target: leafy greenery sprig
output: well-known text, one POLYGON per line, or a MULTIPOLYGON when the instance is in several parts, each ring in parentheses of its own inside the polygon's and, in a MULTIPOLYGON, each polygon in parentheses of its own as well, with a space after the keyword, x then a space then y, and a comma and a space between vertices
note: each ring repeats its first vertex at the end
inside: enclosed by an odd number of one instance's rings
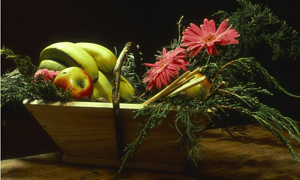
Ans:
MULTIPOLYGON (((202 158, 204 153, 202 149, 201 141, 202 137, 197 133, 204 129, 203 122, 204 117, 208 117, 212 123, 214 123, 209 114, 209 110, 212 110, 213 115, 217 117, 221 117, 222 112, 227 114, 233 111, 249 116, 253 122, 261 124, 263 128, 271 132, 279 141, 289 148, 292 155, 296 160, 300 162, 299 156, 295 152, 289 140, 281 134, 280 129, 288 132, 291 138, 296 139, 300 144, 300 135, 296 121, 284 116, 277 110, 259 102, 259 100, 256 96, 257 94, 272 95, 268 90, 260 87, 255 87, 256 83, 251 81, 247 82, 239 81, 239 85, 235 87, 235 83, 231 84, 226 82, 230 82, 230 78, 226 78, 229 72, 237 69, 240 73, 253 79, 257 71, 267 73, 264 77, 269 77, 267 70, 261 66, 252 58, 241 58, 229 62, 220 68, 215 75, 212 88, 211 93, 206 96, 197 98, 191 98, 181 94, 162 99, 161 103, 154 103, 150 106, 137 111, 136 117, 141 116, 145 116, 145 123, 138 130, 138 137, 123 150, 126 152, 122 160, 122 165, 119 171, 120 172, 124 165, 126 160, 135 153, 139 146, 147 137, 152 129, 157 126, 167 117, 171 106, 177 113, 174 122, 175 128, 182 137, 177 141, 186 147, 188 158, 193 164, 197 165, 202 158), (177 126, 178 123, 183 124, 184 130, 181 131, 177 126)), ((244 137, 247 133, 247 129, 242 125, 237 128, 232 129, 227 127, 225 129, 231 136, 238 137, 244 137)), ((279 86, 273 78, 268 78, 265 80, 274 85, 279 86)))
POLYGON ((131 143, 126 146, 124 150, 126 152, 122 158, 122 163, 118 173, 120 173, 127 159, 133 155, 137 149, 150 133, 151 129, 152 129, 162 123, 162 119, 166 117, 166 115, 170 109, 170 104, 167 104, 161 103, 156 105, 156 108, 149 108, 145 107, 138 111, 135 117, 135 118, 141 115, 149 117, 145 119, 145 124, 140 126, 137 130, 138 137, 131 143))
MULTIPOLYGON (((241 35, 238 45, 218 46, 220 56, 208 56, 205 51, 200 52, 192 58, 187 59, 190 63, 189 70, 192 71, 199 67, 201 71, 211 83, 210 93, 206 96, 193 99, 182 94, 178 94, 165 98, 161 99, 159 103, 153 103, 137 112, 137 116, 141 116, 145 117, 145 123, 141 125, 138 131, 138 138, 127 145, 121 166, 119 172, 120 172, 129 156, 132 156, 153 128, 163 121, 170 111, 161 109, 172 107, 177 111, 174 127, 182 137, 178 141, 181 145, 185 145, 189 160, 195 164, 199 163, 204 153, 202 149, 201 142, 202 137, 197 133, 205 128, 200 123, 204 117, 210 117, 207 110, 212 110, 214 117, 213 119, 209 118, 212 124, 220 122, 223 127, 231 136, 239 138, 247 135, 247 128, 243 124, 232 128, 225 125, 221 118, 223 114, 227 115, 233 112, 241 114, 248 118, 254 123, 258 123, 266 130, 270 132, 283 144, 288 147, 293 157, 300 163, 299 155, 296 154, 290 141, 282 135, 282 131, 288 132, 291 138, 300 143, 300 136, 299 129, 295 120, 284 116, 277 110, 264 104, 259 101, 258 95, 273 95, 269 90, 264 87, 257 87, 256 81, 260 79, 270 88, 274 88, 292 97, 300 98, 300 96, 292 94, 282 87, 276 79, 258 62, 267 57, 272 60, 276 60, 289 57, 295 60, 300 54, 300 40, 298 36, 298 32, 288 26, 286 22, 277 18, 270 10, 269 8, 262 5, 253 4, 247 0, 237 0, 242 7, 235 12, 231 13, 220 11, 214 14, 214 16, 218 15, 223 20, 228 18, 230 23, 241 35), (267 47, 271 48, 271 53, 267 53, 262 57, 254 51, 261 43, 265 43, 267 47), (180 130, 176 124, 184 124, 184 130, 180 130)), ((181 37, 179 32, 179 38, 172 41, 166 48, 171 51, 180 46, 181 37)), ((180 32, 181 29, 181 18, 177 25, 180 32)))
MULTIPOLYGON (((220 68, 215 76, 212 80, 211 84, 214 85, 218 78, 220 79, 218 81, 224 80, 229 82, 234 80, 232 79, 236 79, 236 74, 238 74, 242 76, 243 77, 248 76, 248 81, 254 81, 254 77, 263 79, 265 83, 267 83, 269 87, 273 87, 288 95, 292 97, 300 98, 300 96, 289 93, 286 89, 282 87, 279 83, 274 77, 270 75, 266 69, 262 67, 260 63, 254 60, 254 58, 240 58, 236 60, 233 60, 227 63, 220 68), (231 65, 235 67, 236 68, 225 68, 230 65, 231 65), (224 76, 219 77, 220 73, 224 73, 224 76), (225 76, 226 78, 223 77, 225 76)), ((240 77, 238 83, 243 79, 241 78, 240 77)), ((236 83, 233 84, 237 85, 236 83)))
POLYGON ((12 120, 14 114, 19 114, 20 109, 23 104, 23 100, 27 99, 30 100, 35 100, 37 99, 47 101, 73 101, 70 91, 64 92, 60 89, 58 89, 53 85, 52 81, 46 81, 44 82, 42 77, 34 78, 34 75, 38 68, 34 65, 32 63, 29 57, 26 56, 24 57, 14 54, 14 52, 8 48, 4 47, 1 50, 1 55, 7 56, 5 58, 11 60, 16 64, 16 69, 12 72, 8 72, 4 74, 1 78, 1 107, 4 113, 2 120, 3 125, 12 120))
MULTIPOLYGON (((241 6, 241 8, 234 12, 229 13, 221 10, 212 15, 217 16, 221 19, 225 19, 228 18, 230 23, 234 26, 243 37, 239 39, 239 44, 235 47, 230 55, 230 59, 235 59, 239 57, 243 57, 252 56, 253 50, 258 49, 258 47, 263 47, 266 54, 270 55, 272 60, 277 60, 287 58, 295 59, 300 56, 300 40, 298 32, 287 24, 286 21, 282 20, 275 16, 269 7, 263 4, 254 4, 249 0, 236 0, 241 6), (267 48, 272 49, 269 53, 267 48)), ((262 60, 263 56, 262 58, 256 55, 256 58, 262 60)))
MULTIPOLYGON (((242 108, 238 106, 237 107, 233 107, 229 105, 218 105, 214 107, 216 108, 223 111, 228 110, 232 110, 252 117, 254 121, 259 123, 264 129, 269 131, 283 144, 288 147, 293 158, 294 157, 300 164, 300 159, 299 155, 295 152, 292 145, 290 141, 284 137, 280 131, 282 130, 289 133, 290 137, 293 139, 297 140, 298 143, 300 143, 300 136, 299 129, 297 125, 297 122, 293 120, 290 118, 284 116, 277 110, 261 103, 259 103, 256 105, 258 109, 255 111, 248 110, 247 108, 242 108), (275 127, 274 126, 274 122, 277 126, 277 128, 275 127)), ((228 133, 231 135, 233 134, 228 133)))

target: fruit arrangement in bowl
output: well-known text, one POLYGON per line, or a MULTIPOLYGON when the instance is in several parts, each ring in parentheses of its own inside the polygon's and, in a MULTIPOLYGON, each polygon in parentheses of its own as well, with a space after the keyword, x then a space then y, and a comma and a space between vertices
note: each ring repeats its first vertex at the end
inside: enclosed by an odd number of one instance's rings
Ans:
MULTIPOLYGON (((107 48, 98 44, 85 42, 76 43, 66 42, 60 42, 49 45, 41 52, 39 60, 40 60, 39 69, 45 69, 53 71, 61 71, 53 80, 54 85, 58 88, 62 88, 64 91, 71 90, 72 97, 77 100, 84 99, 89 99, 95 101, 99 100, 101 98, 102 101, 112 102, 112 94, 113 72, 117 59, 115 55, 107 48)), ((120 97, 129 102, 133 99, 135 92, 134 88, 125 78, 121 76, 120 87, 120 97)), ((38 71, 36 75, 41 74, 43 77, 43 71, 38 71)))
MULTIPOLYGON (((117 60, 116 56, 107 48, 98 44, 86 42, 73 43, 71 42, 58 42, 48 46, 41 51, 39 61, 40 61, 39 70, 35 73, 35 77, 42 76, 46 76, 53 71, 57 74, 53 78, 53 84, 58 88, 60 88, 64 91, 70 91, 74 100, 86 100, 108 102, 112 103, 112 92, 114 79, 114 75, 113 73, 117 60)), ((187 84, 188 85, 194 82, 194 85, 185 90, 186 95, 196 98, 204 90, 206 95, 210 88, 209 82, 204 76, 203 78, 203 82, 194 81, 203 76, 199 71, 198 73, 192 75, 187 84)), ((121 98, 127 102, 131 102, 135 95, 135 89, 127 79, 121 75, 120 77, 119 94, 121 98)))
MULTIPOLYGON (((39 65, 32 76, 28 76, 28 80, 32 83, 37 83, 39 88, 37 92, 45 92, 49 94, 50 87, 54 87, 57 94, 62 94, 67 93, 70 97, 67 102, 62 104, 57 102, 52 98, 48 100, 42 97, 42 101, 38 101, 38 97, 23 101, 24 104, 51 137, 53 138, 64 153, 64 161, 77 163, 120 166, 119 159, 124 156, 124 146, 134 139, 132 135, 133 127, 142 122, 143 118, 136 119, 132 116, 134 111, 139 111, 144 108, 147 108, 150 103, 152 106, 155 101, 160 101, 165 96, 173 94, 184 93, 186 97, 196 98, 201 95, 206 96, 209 90, 210 86, 209 82, 205 76, 199 72, 199 68, 191 72, 188 71, 180 76, 176 81, 162 89, 155 98, 150 98, 147 100, 140 100, 143 98, 137 96, 135 87, 125 77, 121 75, 122 69, 122 65, 132 57, 129 53, 133 52, 134 58, 131 64, 140 62, 140 58, 135 58, 139 53, 136 45, 131 42, 127 43, 123 50, 118 58, 108 49, 98 44, 83 42, 79 43, 63 42, 58 42, 45 47, 40 54, 39 65), (98 136, 94 137, 89 137, 80 129, 86 129, 90 132, 94 132, 98 136), (68 111, 71 111, 67 108, 74 108, 71 114, 60 117, 68 111), (87 122, 99 125, 91 129, 87 122), (121 103, 119 108, 118 96, 126 103, 121 103), (105 151, 112 151, 110 156, 105 156, 105 151), (74 128, 75 124, 80 124, 80 128, 74 128), (91 120, 79 117, 83 116, 91 118, 91 120), (62 128, 67 131, 61 131, 56 128, 62 128), (108 134, 103 128, 109 129, 108 134), (105 127, 99 124, 105 122, 105 127), (84 142, 80 139, 90 139, 84 142), (77 135, 71 137, 69 133, 77 135), (92 162, 86 158, 93 158, 92 162), (116 149, 118 152, 116 157, 115 153, 116 149), (84 103, 89 101, 94 103, 84 103), (130 104, 131 101, 136 104, 130 104), (126 124, 122 123, 127 120, 126 124)), ((182 163, 186 155, 181 152, 173 152, 173 148, 179 144, 167 144, 162 151, 161 146, 174 139, 178 134, 177 130, 169 129, 168 124, 165 124, 163 129, 151 132, 155 135, 149 139, 152 144, 143 146, 145 150, 139 151, 136 155, 135 163, 128 166, 170 170, 171 167, 181 171, 184 164, 182 163), (173 158, 164 158, 171 149, 173 158), (150 151, 157 155, 144 156, 150 151), (154 168, 153 163, 160 163, 154 168), (160 164, 165 164, 162 168, 160 164)), ((168 121, 172 121, 174 117, 174 110, 168 116, 168 121)), ((182 129, 182 125, 176 125, 177 129, 182 129)), ((207 118, 203 125, 207 126, 208 122, 207 118)), ((7 53, 12 53, 6 49, 2 49, 7 53)), ((135 69, 141 69, 137 64, 135 69)), ((64 101, 62 98, 58 101, 64 101)))

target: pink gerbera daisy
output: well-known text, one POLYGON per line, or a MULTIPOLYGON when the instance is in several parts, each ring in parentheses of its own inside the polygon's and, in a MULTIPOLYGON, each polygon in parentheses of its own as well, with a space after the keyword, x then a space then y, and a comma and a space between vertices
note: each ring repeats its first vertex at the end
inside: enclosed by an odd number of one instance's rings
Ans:
POLYGON ((175 79, 178 74, 178 70, 181 68, 185 71, 187 70, 186 66, 190 65, 189 64, 185 59, 187 57, 186 53, 188 53, 182 48, 179 47, 175 49, 175 50, 167 52, 165 48, 163 48, 162 54, 162 58, 158 57, 159 61, 155 62, 155 64, 153 64, 145 63, 145 65, 152 68, 146 75, 146 76, 143 81, 144 83, 148 83, 147 89, 150 90, 156 85, 157 88, 160 89, 162 88, 162 84, 166 86, 170 84, 171 81, 170 76, 175 79))
POLYGON ((194 24, 192 23, 191 23, 189 28, 187 28, 184 33, 183 31, 183 35, 182 42, 183 40, 182 46, 187 47, 187 51, 191 50, 190 57, 192 57, 199 53, 204 47, 205 46, 208 54, 210 55, 214 54, 217 55, 219 54, 214 44, 227 45, 232 44, 236 44, 240 43, 234 38, 241 36, 237 33, 236 29, 230 29, 232 25, 231 25, 226 29, 228 25, 228 19, 226 19, 221 23, 216 32, 215 23, 213 20, 207 21, 209 20, 205 19, 204 24, 200 25, 200 28, 194 24))

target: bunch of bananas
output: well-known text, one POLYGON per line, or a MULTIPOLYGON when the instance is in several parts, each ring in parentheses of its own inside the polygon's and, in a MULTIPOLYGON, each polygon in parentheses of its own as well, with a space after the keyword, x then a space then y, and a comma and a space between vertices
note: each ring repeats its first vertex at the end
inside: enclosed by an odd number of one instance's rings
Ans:
MULTIPOLYGON (((50 45, 43 49, 40 55, 39 60, 40 60, 39 69, 47 69, 56 71, 60 71, 68 67, 73 67, 71 66, 79 67, 85 70, 89 75, 94 83, 94 87, 92 99, 94 101, 102 97, 106 99, 108 102, 112 102, 112 92, 113 70, 117 60, 116 56, 108 49, 98 44, 85 42, 74 43, 70 42, 59 42, 50 45)), ((135 94, 135 91, 133 87, 125 78, 121 76, 120 87, 119 94, 120 92, 120 97, 128 101, 132 101, 135 94)))

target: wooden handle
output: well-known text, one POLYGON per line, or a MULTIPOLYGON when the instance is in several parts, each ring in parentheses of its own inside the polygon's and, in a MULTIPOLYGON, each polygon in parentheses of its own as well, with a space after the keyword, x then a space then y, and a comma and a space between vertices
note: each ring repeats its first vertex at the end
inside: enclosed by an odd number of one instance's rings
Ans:
POLYGON ((140 54, 138 48, 136 44, 132 42, 128 42, 123 49, 118 58, 113 72, 114 78, 112 93, 113 107, 113 111, 115 119, 115 127, 117 144, 118 148, 118 153, 119 159, 120 161, 123 156, 124 143, 123 140, 123 126, 120 115, 119 108, 119 103, 120 97, 119 93, 120 85, 120 80, 121 72, 123 64, 128 57, 128 53, 133 53, 134 57, 134 60, 136 65, 135 70, 138 75, 141 76, 141 59, 140 54))

